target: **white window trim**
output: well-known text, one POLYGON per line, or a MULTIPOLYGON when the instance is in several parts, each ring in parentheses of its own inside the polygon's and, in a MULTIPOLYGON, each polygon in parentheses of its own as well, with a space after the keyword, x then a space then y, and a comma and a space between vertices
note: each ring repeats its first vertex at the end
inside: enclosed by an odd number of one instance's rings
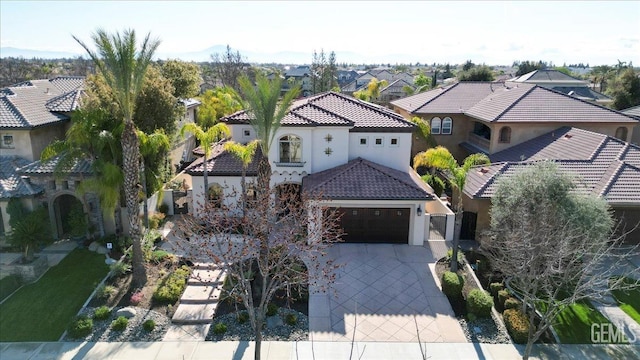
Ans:
POLYGON ((368 137, 364 136, 366 137, 360 137, 358 141, 359 145, 359 146, 366 147, 368 146, 369 140, 368 142, 368 137), (365 140, 365 142, 363 145, 362 140, 365 140))
POLYGON ((440 133, 444 135, 452 135, 453 121, 450 117, 445 117, 441 122, 441 129, 440 133), (449 127, 449 131, 448 132, 444 132, 444 125, 445 121, 448 121, 450 125, 449 127))
POLYGON ((277 164, 290 164, 294 165, 301 166, 300 164, 304 164, 303 157, 303 140, 301 136, 293 134, 287 134, 279 137, 278 142, 278 160, 277 164), (283 162, 281 158, 281 148, 283 140, 282 139, 286 137, 288 142, 292 142, 291 141, 290 137, 296 137, 298 140, 300 144, 300 157, 299 161, 293 161, 283 162))
POLYGON ((442 126, 442 120, 438 117, 433 117, 430 122, 431 134, 436 135, 437 135, 441 134, 442 126), (434 127, 433 124, 436 119, 439 125, 436 132, 435 130, 434 132, 434 127))
POLYGON ((373 145, 377 147, 383 147, 384 145, 384 137, 378 137, 374 138, 374 140, 373 145), (377 140, 380 140, 381 143, 379 144, 377 144, 377 140))

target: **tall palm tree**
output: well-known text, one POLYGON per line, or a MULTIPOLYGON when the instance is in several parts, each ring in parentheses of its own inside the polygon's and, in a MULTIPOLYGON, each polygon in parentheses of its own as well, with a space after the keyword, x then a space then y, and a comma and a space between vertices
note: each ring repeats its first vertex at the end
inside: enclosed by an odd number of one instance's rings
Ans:
POLYGON ((164 154, 170 147, 170 140, 163 130, 157 129, 154 133, 149 135, 143 132, 138 130, 137 134, 140 141, 140 147, 141 159, 140 157, 142 179, 141 181, 145 200, 143 204, 145 224, 146 228, 149 229, 149 219, 147 199, 147 182, 151 181, 156 187, 161 180, 158 174, 156 173, 147 174, 148 169, 145 165, 145 157, 153 156, 159 153, 159 152, 164 154))
POLYGON ((211 146, 215 143, 224 138, 230 136, 230 130, 225 123, 218 123, 210 127, 205 131, 198 125, 194 123, 187 123, 181 128, 180 133, 183 138, 188 133, 192 133, 199 141, 204 152, 203 165, 203 175, 205 199, 208 200, 208 177, 207 160, 211 153, 211 146))
POLYGON ((246 76, 240 77, 239 82, 247 109, 250 114, 250 123, 256 132, 261 149, 264 156, 258 165, 258 187, 262 193, 267 193, 270 186, 271 168, 268 158, 270 149, 277 131, 279 129, 281 121, 285 116, 294 99, 298 96, 300 89, 297 85, 285 93, 281 100, 279 100, 282 86, 282 78, 276 77, 272 80, 267 79, 263 74, 256 75, 256 87, 246 76))
POLYGON ((137 48, 136 34, 134 30, 125 30, 122 34, 118 33, 110 34, 99 28, 91 37, 98 52, 93 51, 83 42, 73 35, 73 37, 86 51, 102 74, 123 114, 124 129, 121 137, 124 179, 124 191, 128 210, 129 234, 133 244, 133 274, 132 285, 141 287, 146 281, 146 273, 142 251, 140 222, 138 216, 139 172, 139 162, 140 154, 136 130, 133 120, 135 102, 140 92, 146 71, 160 42, 155 39, 150 39, 150 34, 146 35, 139 50, 137 48))
POLYGON ((449 182, 452 187, 457 193, 457 204, 456 208, 453 253, 451 264, 451 271, 457 271, 458 268, 457 263, 459 242, 462 224, 463 204, 463 198, 462 194, 466 181, 467 175, 471 167, 476 165, 489 164, 491 160, 484 154, 478 153, 469 155, 464 161, 462 166, 459 166, 456 160, 447 149, 441 146, 437 146, 424 152, 418 153, 414 158, 413 167, 416 169, 421 166, 445 170, 449 182))
POLYGON ((243 145, 232 141, 225 143, 225 150, 229 152, 237 158, 242 164, 241 190, 242 192, 242 205, 243 217, 247 216, 246 215, 247 198, 246 179, 246 172, 249 165, 252 161, 256 150, 259 143, 256 139, 247 144, 243 145))

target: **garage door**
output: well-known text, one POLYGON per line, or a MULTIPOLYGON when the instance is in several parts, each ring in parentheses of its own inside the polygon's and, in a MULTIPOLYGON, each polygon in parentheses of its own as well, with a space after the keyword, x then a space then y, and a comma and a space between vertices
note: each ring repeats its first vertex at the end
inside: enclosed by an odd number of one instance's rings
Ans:
POLYGON ((345 233, 343 240, 349 243, 395 243, 408 244, 410 208, 338 208, 337 210, 342 214, 341 219, 341 225, 345 233))

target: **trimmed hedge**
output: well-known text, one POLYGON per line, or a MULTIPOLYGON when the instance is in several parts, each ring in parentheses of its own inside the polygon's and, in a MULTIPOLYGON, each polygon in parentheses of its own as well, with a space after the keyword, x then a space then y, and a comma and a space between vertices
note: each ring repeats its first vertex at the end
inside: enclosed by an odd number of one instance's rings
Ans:
POLYGON ((442 291, 448 298, 453 299, 462 299, 462 291, 464 283, 463 277, 451 271, 448 271, 443 274, 442 279, 442 291))
POLYGON ((513 297, 509 297, 511 298, 506 299, 504 303, 504 308, 507 309, 517 309, 521 307, 522 305, 522 303, 517 299, 513 297))
POLYGON ((111 328, 115 331, 122 331, 126 328, 128 324, 128 320, 127 318, 123 316, 119 316, 118 318, 114 320, 111 324, 111 328))
POLYGON ((106 306, 102 306, 100 307, 95 309, 93 318, 97 320, 105 320, 109 318, 111 314, 111 310, 106 306))
POLYGON ((504 306, 505 302, 511 295, 507 289, 498 291, 498 303, 501 309, 504 309, 504 306))
POLYGON ((507 329, 514 342, 518 344, 526 344, 528 339, 529 326, 529 322, 527 316, 521 311, 517 309, 506 309, 503 314, 503 318, 507 329))
POLYGON ((494 283, 491 283, 489 287, 490 288, 490 292, 492 296, 497 299, 497 295, 499 291, 504 289, 504 285, 502 283, 498 282, 494 283))
POLYGON ((162 303, 172 304, 178 301, 186 286, 187 280, 190 274, 190 269, 186 266, 181 267, 163 279, 156 289, 153 294, 153 300, 162 303))
POLYGON ((68 333, 70 337, 77 339, 85 337, 91 333, 93 328, 93 320, 86 316, 80 316, 74 320, 68 329, 68 333))
POLYGON ((491 309, 493 305, 493 299, 491 295, 484 291, 479 289, 472 289, 467 296, 467 308, 468 312, 482 318, 483 317, 491 317, 491 309))

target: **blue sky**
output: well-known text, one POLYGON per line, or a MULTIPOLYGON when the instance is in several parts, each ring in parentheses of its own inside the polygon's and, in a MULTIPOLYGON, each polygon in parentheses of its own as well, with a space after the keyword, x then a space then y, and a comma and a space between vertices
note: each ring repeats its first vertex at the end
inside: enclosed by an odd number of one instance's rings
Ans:
POLYGON ((0 0, 0 46, 28 49, 82 53, 80 46, 71 38, 71 33, 88 42, 92 33, 98 26, 110 31, 132 28, 142 34, 148 32, 161 39, 160 53, 196 52, 214 45, 230 44, 234 48, 248 51, 272 53, 286 51, 309 53, 321 49, 362 54, 374 60, 390 54, 398 54, 399 61, 442 62, 461 63, 468 59, 477 63, 510 64, 515 60, 546 60, 558 65, 565 63, 615 64, 618 59, 640 65, 640 1, 609 2, 601 1, 534 2, 508 1, 487 2, 365 1, 344 2, 332 1, 233 2, 229 1, 167 1, 145 2, 123 1, 14 1, 0 0))

